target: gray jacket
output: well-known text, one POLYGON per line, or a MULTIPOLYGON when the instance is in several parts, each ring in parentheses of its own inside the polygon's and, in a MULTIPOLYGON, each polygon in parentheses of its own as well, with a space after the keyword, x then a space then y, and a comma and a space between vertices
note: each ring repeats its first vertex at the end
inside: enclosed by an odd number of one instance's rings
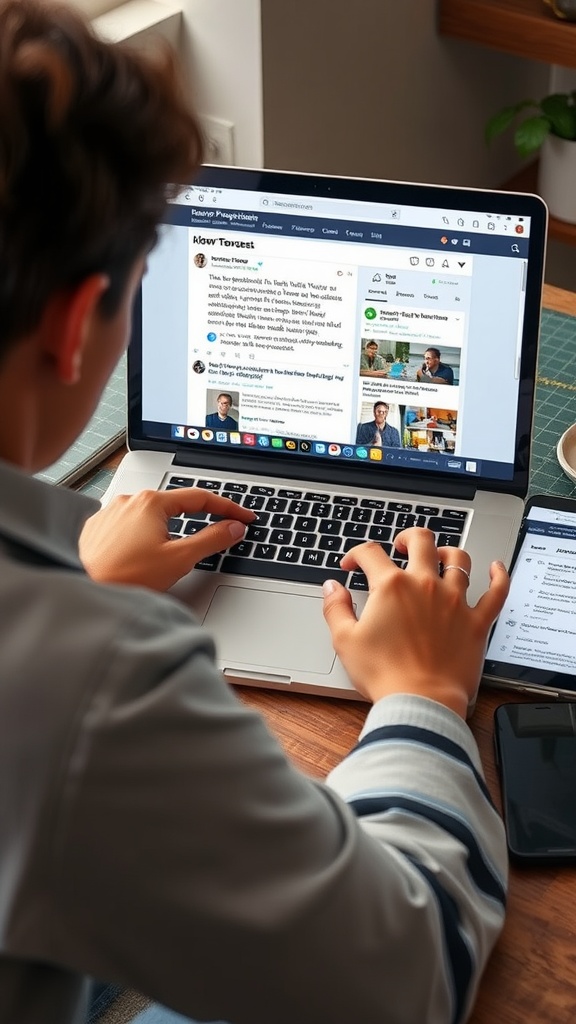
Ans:
POLYGON ((0 1024, 81 1024, 84 1012, 84 975, 130 986, 186 1015, 249 1024, 415 1024, 443 1024, 467 1016, 483 967, 503 922, 506 855, 502 825, 485 789, 477 749, 467 725, 435 702, 408 696, 384 698, 369 712, 359 744, 322 786, 293 769, 260 717, 242 705, 214 667, 212 640, 175 599, 130 587, 96 585, 82 572, 76 538, 94 504, 81 496, 34 480, 0 463, 0 1024))

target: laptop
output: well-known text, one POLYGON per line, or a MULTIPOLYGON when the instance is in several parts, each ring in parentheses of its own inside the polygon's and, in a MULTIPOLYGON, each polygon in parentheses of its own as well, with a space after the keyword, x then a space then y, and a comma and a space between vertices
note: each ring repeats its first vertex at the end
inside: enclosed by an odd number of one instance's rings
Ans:
MULTIPOLYGON (((206 165, 170 206, 136 302, 128 361, 128 450, 103 501, 144 488, 205 487, 256 510, 258 518, 239 545, 200 564, 173 589, 215 636, 220 668, 232 683, 358 698, 335 654, 322 614, 322 581, 331 575, 348 585, 358 614, 366 601, 367 583, 361 572, 346 574, 338 567, 343 552, 367 539, 376 540, 395 558, 394 534, 409 525, 429 525, 441 543, 466 547, 473 561, 469 599, 473 603, 487 586, 489 562, 498 557, 508 564, 521 520, 528 481, 547 216, 542 200, 533 195, 206 165)), ((175 541, 206 526, 199 518, 180 516, 169 523, 175 541)))

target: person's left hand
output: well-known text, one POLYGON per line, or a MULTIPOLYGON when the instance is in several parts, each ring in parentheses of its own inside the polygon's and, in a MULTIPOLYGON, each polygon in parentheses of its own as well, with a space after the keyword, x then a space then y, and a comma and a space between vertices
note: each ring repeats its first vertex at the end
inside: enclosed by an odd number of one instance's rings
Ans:
POLYGON ((144 491, 132 496, 121 495, 87 520, 80 537, 79 547, 81 559, 89 575, 96 581, 141 585, 159 591, 167 590, 204 558, 236 543, 243 537, 246 525, 255 520, 255 513, 207 490, 192 488, 179 488, 166 491, 144 491), (201 529, 197 534, 173 540, 169 538, 168 519, 183 512, 202 511, 227 518, 201 529))

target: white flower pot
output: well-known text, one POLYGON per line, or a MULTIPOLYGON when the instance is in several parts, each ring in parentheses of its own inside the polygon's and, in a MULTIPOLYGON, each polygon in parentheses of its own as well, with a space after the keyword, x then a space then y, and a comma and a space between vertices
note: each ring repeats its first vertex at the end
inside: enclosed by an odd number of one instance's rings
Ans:
POLYGON ((547 204, 551 215, 567 222, 576 224, 576 141, 566 140, 550 134, 545 140, 541 148, 538 182, 538 191, 547 204))

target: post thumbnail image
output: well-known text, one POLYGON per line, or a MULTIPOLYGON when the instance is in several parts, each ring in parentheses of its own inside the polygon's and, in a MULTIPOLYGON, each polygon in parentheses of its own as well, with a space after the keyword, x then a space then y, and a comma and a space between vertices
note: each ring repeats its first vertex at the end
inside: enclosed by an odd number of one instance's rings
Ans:
POLYGON ((459 385, 460 350, 456 348, 448 348, 444 351, 436 346, 428 346, 422 343, 371 338, 363 338, 359 372, 362 377, 387 378, 393 380, 417 381, 449 385, 459 385))
POLYGON ((401 447, 450 454, 455 453, 457 424, 457 411, 432 407, 397 405, 381 399, 374 402, 363 400, 360 409, 360 421, 357 426, 355 444, 396 448, 401 447))
POLYGON ((432 407, 408 406, 404 408, 403 419, 403 446, 421 451, 437 452, 451 454, 455 453, 457 432, 457 411, 432 407))

